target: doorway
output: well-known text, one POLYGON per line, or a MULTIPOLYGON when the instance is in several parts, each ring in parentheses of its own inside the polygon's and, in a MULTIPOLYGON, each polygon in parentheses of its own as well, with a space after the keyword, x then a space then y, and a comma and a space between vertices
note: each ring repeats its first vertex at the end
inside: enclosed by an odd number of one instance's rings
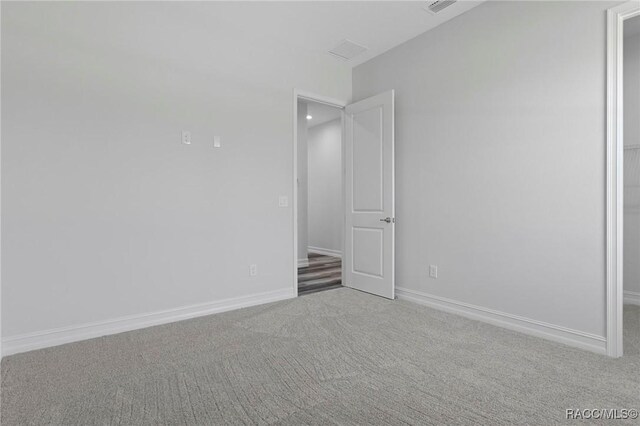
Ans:
POLYGON ((293 141, 293 280, 295 293, 312 292, 344 286, 390 299, 395 299, 395 250, 394 107, 394 91, 390 90, 350 104, 294 90, 293 107, 294 136, 293 141), (318 165, 316 156, 310 160, 310 154, 334 152, 338 145, 334 141, 330 150, 325 146, 316 145, 309 148, 309 135, 323 137, 329 133, 340 134, 340 159, 336 160, 334 155, 329 167, 331 174, 318 165), (336 120, 332 117, 326 121, 341 125, 328 131, 325 127, 309 130, 321 122, 312 115, 334 114, 337 108, 341 119, 336 120), (340 205, 340 215, 320 212, 327 211, 335 212, 334 208, 327 210, 326 200, 320 196, 326 190, 334 201, 339 187, 340 201, 332 204, 340 205), (328 215, 332 222, 317 229, 311 228, 328 215), (309 170, 314 175, 326 176, 320 180, 309 183, 309 170), (333 113, 326 111, 327 106, 333 108, 333 113), (311 266, 316 270, 302 270, 311 266), (328 270, 318 270, 319 266, 328 270), (322 282, 312 281, 321 278, 322 282), (307 285, 300 286, 299 281, 307 285))
POLYGON ((337 106, 309 99, 299 98, 298 102, 298 259, 297 271, 298 283, 298 296, 342 287, 342 255, 344 244, 343 171, 342 108, 337 106))
POLYGON ((624 147, 623 162, 624 209, 623 234, 623 330, 624 353, 628 355, 635 354, 640 354, 640 122, 638 118, 640 114, 640 15, 625 20, 623 27, 623 140, 624 147))
POLYGON ((626 344, 625 350, 635 351, 633 340, 638 338, 634 329, 640 332, 640 311, 635 311, 637 299, 633 297, 635 274, 639 260, 634 252, 638 247, 634 247, 634 232, 640 232, 640 227, 634 220, 640 220, 640 215, 635 215, 634 169, 640 167, 634 146, 640 143, 634 139, 633 123, 637 124, 638 109, 634 110, 640 102, 639 86, 632 87, 638 80, 637 70, 633 72, 633 54, 637 54, 637 47, 633 53, 629 48, 633 43, 632 37, 640 14, 640 4, 636 1, 629 1, 607 10, 607 150, 606 217, 606 345, 607 355, 620 358, 623 354, 623 336, 626 344))

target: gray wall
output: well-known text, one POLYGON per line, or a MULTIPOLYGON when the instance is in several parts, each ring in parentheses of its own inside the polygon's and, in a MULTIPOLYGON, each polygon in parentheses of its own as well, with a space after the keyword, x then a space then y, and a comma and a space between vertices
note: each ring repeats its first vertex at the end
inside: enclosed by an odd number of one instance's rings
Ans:
POLYGON ((298 100, 297 105, 297 162, 298 196, 297 204, 298 214, 298 249, 298 261, 306 261, 308 258, 307 248, 308 244, 308 126, 306 117, 307 115, 307 106, 306 102, 298 100))
POLYGON ((293 87, 339 99, 350 99, 351 77, 348 65, 320 52, 262 49, 249 36, 227 41, 225 22, 215 3, 106 2, 74 3, 2 3, 2 337, 7 338, 34 332, 280 290, 293 289, 292 196, 293 87), (193 142, 189 147, 180 143, 181 129, 191 130, 193 142), (212 149, 213 135, 222 135, 222 149, 212 149), (278 208, 279 195, 289 196, 289 208, 278 208), (249 275, 249 264, 258 264, 258 276, 249 275))
MULTIPOLYGON (((624 241, 624 291, 640 292, 640 150, 625 150, 625 190, 624 241)), ((629 37, 625 36, 624 43, 624 145, 640 145, 640 33, 629 37)), ((640 20, 637 16, 634 20, 640 20)))
POLYGON ((389 89, 396 89, 396 200, 397 204, 396 265, 396 286, 602 336, 605 332, 605 10, 617 3, 593 2, 488 2, 355 68, 352 82, 355 101, 389 89), (438 265, 438 279, 428 278, 428 264, 438 265))
POLYGON ((342 250, 342 231, 344 226, 342 179, 342 123, 340 118, 309 128, 308 141, 308 153, 309 197, 308 202, 309 210, 308 215, 309 225, 309 246, 315 248, 326 250, 340 254, 342 250))

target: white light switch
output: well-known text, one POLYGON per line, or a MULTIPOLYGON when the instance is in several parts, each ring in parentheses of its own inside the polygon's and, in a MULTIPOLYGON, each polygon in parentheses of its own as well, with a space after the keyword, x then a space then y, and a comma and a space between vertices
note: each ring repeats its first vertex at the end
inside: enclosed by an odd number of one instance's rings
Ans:
POLYGON ((279 199, 279 207, 288 207, 288 197, 286 196, 280 196, 279 199))
POLYGON ((438 271, 437 269, 437 265, 430 265, 429 268, 429 276, 433 278, 437 278, 438 271))
POLYGON ((184 130, 182 130, 181 139, 183 144, 187 144, 187 145, 191 144, 191 135, 190 131, 184 130))
POLYGON ((213 143, 214 148, 220 148, 221 146, 221 137, 219 136, 214 136, 213 143))

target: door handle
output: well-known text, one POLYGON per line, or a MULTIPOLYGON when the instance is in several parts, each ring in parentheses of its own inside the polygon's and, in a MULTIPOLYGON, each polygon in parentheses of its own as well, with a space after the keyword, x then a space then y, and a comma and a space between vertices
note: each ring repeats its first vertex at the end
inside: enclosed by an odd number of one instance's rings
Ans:
POLYGON ((379 220, 382 222, 391 223, 392 221, 393 220, 389 217, 382 219, 379 220))

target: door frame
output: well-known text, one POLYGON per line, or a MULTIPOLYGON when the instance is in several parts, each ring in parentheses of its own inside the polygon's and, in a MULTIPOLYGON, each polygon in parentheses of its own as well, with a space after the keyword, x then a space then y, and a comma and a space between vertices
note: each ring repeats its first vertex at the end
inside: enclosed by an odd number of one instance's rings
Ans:
POLYGON ((606 354, 611 357, 621 357, 623 353, 623 217, 624 213, 623 168, 624 143, 623 136, 623 28, 625 20, 640 15, 640 2, 633 0, 607 10, 607 58, 606 159, 607 172, 606 177, 606 354))
MULTIPOLYGON (((344 142, 345 138, 345 108, 349 102, 340 100, 298 89, 293 89, 293 166, 292 189, 293 225, 293 290, 295 297, 298 297, 298 192, 298 185, 297 181, 298 169, 298 107, 297 109, 298 100, 305 100, 320 103, 341 109, 341 117, 342 139, 341 143, 342 157, 342 199, 344 204, 345 192, 344 182, 345 184, 344 153, 345 146, 344 142)), ((342 226, 343 230, 342 247, 343 257, 344 255, 344 236, 346 219, 344 215, 344 207, 343 210, 343 221, 342 226)), ((342 262, 342 275, 344 278, 344 262, 342 262)))

